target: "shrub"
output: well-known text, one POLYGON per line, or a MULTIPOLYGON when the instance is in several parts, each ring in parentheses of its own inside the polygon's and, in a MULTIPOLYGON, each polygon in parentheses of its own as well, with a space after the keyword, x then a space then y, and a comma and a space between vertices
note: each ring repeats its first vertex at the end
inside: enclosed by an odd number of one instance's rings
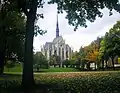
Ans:
MULTIPOLYGON (((80 73, 60 73, 48 74, 44 74, 36 75, 35 78, 36 84, 35 88, 35 92, 33 93, 120 93, 120 72, 84 72, 80 73), (46 90, 46 92, 41 92, 42 90, 46 90)), ((20 84, 20 79, 15 80, 15 78, 10 79, 12 80, 8 80, 2 79, 0 81, 0 89, 1 93, 8 93, 7 90, 8 89, 12 91, 15 91, 21 89, 18 87, 20 84), (4 92, 5 91, 7 92, 4 92)), ((11 93, 15 93, 15 92, 11 92, 11 93)), ((16 93, 20 93, 18 92, 16 92, 16 93)))
MULTIPOLYGON (((106 72, 100 73, 102 72, 96 73, 97 72, 93 73, 95 72, 91 73, 66 73, 58 74, 54 75, 56 74, 49 76, 51 75, 47 75, 39 77, 40 78, 36 77, 38 79, 39 79, 37 83, 42 82, 47 84, 51 84, 51 86, 54 85, 61 85, 61 87, 59 87, 61 90, 62 91, 58 93, 64 93, 62 92, 69 93, 120 93, 120 73, 115 72, 117 73, 112 72, 112 73, 107 72, 105 73, 106 72)), ((54 92, 55 91, 51 92, 54 93, 54 92)))
POLYGON ((15 62, 10 60, 8 60, 5 65, 6 67, 6 69, 7 67, 9 72, 9 68, 13 68, 15 66, 15 62))

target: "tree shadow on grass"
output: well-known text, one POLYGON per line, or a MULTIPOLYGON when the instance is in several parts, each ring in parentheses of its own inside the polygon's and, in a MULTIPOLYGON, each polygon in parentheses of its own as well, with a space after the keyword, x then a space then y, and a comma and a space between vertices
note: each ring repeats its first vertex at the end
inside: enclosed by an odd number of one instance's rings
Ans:
MULTIPOLYGON (((33 91, 30 93, 69 93, 65 91, 63 86, 58 84, 35 84, 32 89, 31 91, 33 91)), ((15 85, 3 88, 0 87, 0 93, 24 93, 21 91, 23 91, 21 86, 13 86, 15 85)))
MULTIPOLYGON (((22 91, 21 82, 21 75, 19 74, 9 74, 7 73, 6 75, 6 73, 0 76, 1 79, 0 82, 0 93, 22 93, 23 89, 22 91)), ((38 83, 40 84, 36 84, 33 86, 32 93, 68 93, 63 91, 65 91, 63 86, 59 84, 46 83, 42 84, 44 83, 38 83)))
POLYGON ((4 74, 0 76, 0 78, 5 78, 3 79, 10 78, 21 78, 21 74, 16 74, 4 73, 4 74))

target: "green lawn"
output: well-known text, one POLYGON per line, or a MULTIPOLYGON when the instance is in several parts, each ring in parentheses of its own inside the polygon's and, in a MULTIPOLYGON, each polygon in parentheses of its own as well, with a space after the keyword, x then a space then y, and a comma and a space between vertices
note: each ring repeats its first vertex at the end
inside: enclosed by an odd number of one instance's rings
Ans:
MULTIPOLYGON (((80 71, 74 68, 63 68, 55 67, 57 68, 52 67, 48 69, 40 69, 39 72, 77 72, 80 71)), ((18 66, 11 68, 9 68, 9 69, 5 67, 4 70, 4 72, 22 72, 22 68, 19 64, 18 66)))
POLYGON ((9 68, 9 69, 5 67, 4 68, 4 72, 22 72, 22 66, 20 65, 18 65, 12 68, 9 68))
POLYGON ((40 69, 40 72, 78 72, 79 70, 72 68, 54 68, 52 67, 48 69, 40 69))

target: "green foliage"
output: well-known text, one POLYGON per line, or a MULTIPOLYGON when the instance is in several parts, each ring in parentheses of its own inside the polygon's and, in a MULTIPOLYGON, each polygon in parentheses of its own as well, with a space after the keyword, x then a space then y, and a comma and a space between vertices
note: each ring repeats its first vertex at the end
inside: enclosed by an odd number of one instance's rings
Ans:
POLYGON ((118 59, 118 63, 120 63, 120 56, 118 59))
POLYGON ((72 67, 73 68, 75 66, 72 66, 76 64, 77 63, 73 60, 69 60, 68 59, 64 60, 62 64, 64 68, 64 64, 66 67, 72 67))
MULTIPOLYGON (((46 75, 42 77, 38 76, 37 75, 36 80, 39 78, 44 84, 45 82, 50 84, 53 85, 55 84, 56 85, 58 84, 62 86, 58 88, 61 90, 59 91, 62 91, 62 92, 61 92, 59 93, 64 93, 64 92, 67 93, 119 93, 120 91, 119 87, 120 83, 119 85, 120 79, 119 81, 120 77, 120 73, 116 73, 112 72, 114 73, 104 72, 105 73, 100 72, 96 73, 92 72, 93 73, 68 73, 62 74, 46 75), (63 87, 63 91, 62 90, 62 89, 63 87)), ((54 92, 55 91, 51 92, 54 93, 54 92)), ((37 83, 39 82, 38 80, 37 83)))
MULTIPOLYGON (((82 73, 51 73, 45 74, 35 75, 36 86, 34 87, 36 91, 36 92, 33 93, 38 93, 37 91, 41 92, 44 88, 48 93, 49 90, 49 93, 82 93, 119 93, 120 91, 120 87, 119 89, 120 83, 120 72, 84 72, 82 73), (42 89, 41 87, 42 85, 42 89)), ((20 86, 21 80, 20 75, 5 75, 7 76, 0 77, 0 89, 1 93, 8 93, 8 89, 10 93, 21 93, 20 86), (7 77, 9 78, 6 78, 7 77)))
POLYGON ((116 57, 114 56, 119 55, 120 47, 120 36, 119 38, 120 34, 120 22, 119 21, 112 27, 114 28, 111 28, 109 32, 106 33, 104 38, 101 43, 100 54, 101 52, 101 58, 102 56, 106 59, 109 55, 109 57, 116 57))
POLYGON ((33 57, 34 59, 34 68, 38 69, 36 70, 39 71, 39 68, 48 68, 49 66, 48 62, 45 56, 40 52, 36 52, 33 57))
POLYGON ((120 52, 120 21, 117 21, 117 22, 109 31, 108 33, 107 31, 102 41, 101 42, 99 52, 98 60, 101 61, 102 61, 102 65, 104 68, 104 61, 105 59, 106 67, 107 67, 108 62, 112 62, 113 67, 114 69, 114 60, 116 56, 120 55, 119 50, 120 52), (110 57, 112 61, 108 61, 109 59, 110 57))
POLYGON ((45 30, 39 29, 41 28, 37 25, 35 25, 34 30, 34 36, 40 35, 44 35, 44 34, 48 32, 45 30))
POLYGON ((65 65, 69 65, 70 63, 70 61, 66 59, 66 60, 63 61, 64 66, 65 65))
POLYGON ((50 57, 50 61, 49 59, 50 65, 60 64, 60 60, 61 62, 60 57, 61 56, 53 55, 51 56, 50 57))
POLYGON ((85 68, 85 64, 87 64, 87 60, 83 59, 81 61, 81 69, 84 70, 85 68))
MULTIPOLYGON (((1 40, 1 45, 5 44, 3 45, 5 45, 6 58, 10 57, 12 53, 16 54, 18 56, 18 60, 23 61, 23 54, 24 46, 25 30, 25 16, 21 13, 17 11, 11 10, 9 10, 10 6, 9 7, 8 1, 5 6, 7 6, 2 9, 5 11, 0 10, 0 29, 3 29, 1 30, 0 31, 0 38, 4 39, 3 40, 2 42, 1 40), (2 17, 4 14, 4 20, 2 17)), ((1 48, 0 48, 1 50, 3 49, 1 48)))
POLYGON ((55 55, 51 55, 53 56, 50 56, 50 60, 48 61, 50 61, 50 65, 52 65, 57 64, 55 55))
POLYGON ((7 67, 9 72, 9 68, 13 68, 15 66, 15 62, 14 62, 10 60, 7 61, 5 67, 6 65, 6 69, 7 67))
MULTIPOLYGON (((118 0, 101 0, 93 1, 95 0, 88 1, 90 0, 85 1, 79 0, 60 0, 50 0, 53 1, 49 3, 57 3, 58 5, 58 11, 59 9, 61 13, 62 10, 65 10, 67 13, 67 17, 65 17, 69 20, 69 24, 73 24, 71 25, 75 26, 75 31, 79 25, 82 26, 86 27, 86 20, 90 20, 88 21, 93 22, 96 18, 96 16, 102 17, 102 14, 99 9, 104 9, 102 8, 106 7, 111 10, 114 9, 118 11, 120 10, 118 0)), ((9 2, 9 4, 14 3, 14 7, 20 11, 24 12, 27 18, 26 30, 25 43, 25 58, 23 74, 23 82, 22 84, 26 86, 30 86, 30 88, 34 81, 33 78, 33 70, 32 66, 33 56, 32 52, 33 50, 33 45, 34 29, 35 21, 36 17, 37 7, 42 8, 43 8, 44 0, 42 3, 42 0, 7 0, 7 1, 5 0, 5 2, 9 2), (30 81, 32 82, 29 82, 30 81)), ((40 14, 39 16, 43 18, 44 17, 40 14)), ((26 90, 29 90, 27 87, 26 88, 26 90)), ((40 32, 41 34, 41 29, 38 33, 40 32)), ((12 8, 10 9, 15 9, 13 8, 12 8)), ((111 15, 111 12, 110 13, 111 15)))
POLYGON ((48 62, 45 56, 40 52, 36 52, 34 55, 34 64, 48 64, 48 62))
MULTIPOLYGON (((23 68, 22 69, 22 64, 19 64, 17 62, 13 68, 9 69, 9 73, 13 73, 11 72, 15 73, 14 72, 20 73, 18 72, 22 72, 23 68)), ((5 73, 8 72, 8 69, 5 65, 4 70, 5 73)))
POLYGON ((96 0, 98 1, 94 0, 73 0, 75 1, 71 0, 50 0, 49 4, 57 3, 57 6, 58 12, 62 13, 63 11, 63 10, 67 13, 66 18, 68 19, 68 23, 71 25, 75 26, 75 30, 77 29, 79 25, 84 27, 88 27, 87 26, 86 22, 88 21, 93 22, 96 20, 96 17, 101 17, 103 16, 103 12, 102 14, 101 9, 105 8, 105 7, 109 9, 110 10, 109 15, 112 15, 112 10, 114 9, 119 12, 120 12, 120 5, 119 0, 96 0))
POLYGON ((75 60, 71 59, 69 61, 70 65, 73 65, 77 62, 75 60))
POLYGON ((77 52, 74 52, 72 56, 72 60, 77 61, 80 57, 81 54, 82 56, 82 53, 80 53, 76 51, 77 52))
MULTIPOLYGON (((81 62, 79 63, 84 65, 80 65, 82 66, 82 68, 84 68, 83 66, 88 62, 91 61, 97 62, 96 64, 99 66, 97 67, 104 66, 104 60, 107 68, 108 61, 111 57, 112 61, 113 68, 114 66, 114 59, 115 57, 120 55, 120 51, 119 53, 120 49, 120 21, 116 21, 118 22, 108 31, 110 32, 106 32, 105 36, 100 38, 98 38, 92 42, 91 43, 90 45, 83 47, 80 48, 79 52, 75 52, 72 57, 72 59, 76 61, 77 63, 81 62), (85 62, 82 60, 86 60, 85 62)), ((110 60, 109 62, 111 62, 110 60)))
POLYGON ((74 60, 76 64, 76 67, 77 65, 79 69, 80 67, 82 70, 86 70, 85 69, 86 64, 87 66, 91 66, 88 64, 91 62, 95 62, 97 64, 98 61, 99 63, 100 56, 97 55, 99 55, 100 43, 101 42, 103 38, 101 37, 97 37, 97 39, 93 41, 87 46, 82 47, 81 45, 79 52, 74 52, 73 56, 72 57, 73 61, 74 60))
POLYGON ((106 41, 108 41, 108 45, 107 48, 109 49, 107 49, 110 54, 113 54, 111 55, 110 56, 114 55, 112 56, 117 55, 119 55, 119 52, 117 51, 120 51, 120 21, 116 21, 118 22, 113 26, 114 27, 110 29, 108 36, 105 37, 108 37, 109 40, 106 41), (112 43, 113 44, 110 43, 111 41, 112 43))

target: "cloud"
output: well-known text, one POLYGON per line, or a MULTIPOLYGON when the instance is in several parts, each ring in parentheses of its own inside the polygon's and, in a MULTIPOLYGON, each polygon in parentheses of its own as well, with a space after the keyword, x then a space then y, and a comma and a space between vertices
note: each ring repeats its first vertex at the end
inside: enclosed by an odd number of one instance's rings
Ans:
MULTIPOLYGON (((119 15, 120 17, 120 14, 115 11, 112 12, 115 13, 111 16, 109 16, 109 11, 107 9, 103 9, 105 10, 102 10, 104 15, 102 18, 96 18, 95 22, 93 23, 87 22, 88 26, 89 27, 85 28, 79 27, 77 31, 75 32, 72 30, 75 28, 69 25, 68 26, 68 21, 69 20, 65 19, 66 14, 64 13, 65 14, 60 14, 59 17, 59 23, 60 35, 62 35, 64 39, 65 39, 67 44, 68 44, 74 48, 74 50, 79 50, 80 46, 83 45, 87 45, 89 44, 99 36, 103 36, 105 33, 105 32, 109 31, 109 30, 116 22, 116 21, 120 20, 119 15)), ((55 36, 56 32, 55 34, 56 28, 56 20, 57 10, 56 5, 51 5, 45 4, 43 9, 38 9, 38 13, 44 13, 44 19, 39 19, 37 24, 41 27, 39 28, 46 29, 47 31, 47 33, 43 36, 39 36, 35 37, 34 42, 35 51, 39 51, 40 50, 40 46, 44 44, 46 43, 44 42, 50 42, 54 39, 56 35, 55 36)))

